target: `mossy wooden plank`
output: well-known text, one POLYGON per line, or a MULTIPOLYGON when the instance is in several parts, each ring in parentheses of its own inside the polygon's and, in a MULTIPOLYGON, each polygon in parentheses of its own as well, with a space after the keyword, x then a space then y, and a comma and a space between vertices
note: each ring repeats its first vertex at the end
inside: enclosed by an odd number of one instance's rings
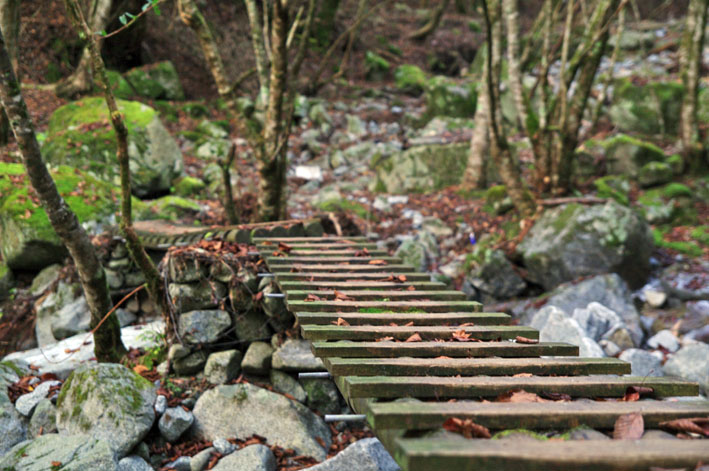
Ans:
MULTIPOLYGON (((299 272, 288 272, 276 273, 276 282, 289 281, 299 281, 318 282, 322 281, 337 282, 350 282, 355 280, 362 281, 371 281, 394 279, 403 273, 384 272, 378 273, 329 273, 301 271, 299 272)), ((424 273, 410 272, 403 274, 408 281, 416 282, 421 281, 430 282, 430 274, 424 273)))
POLYGON ((422 430, 438 428, 449 418, 471 419, 476 423, 493 430, 503 430, 517 428, 537 430, 566 430, 581 426, 585 426, 596 429, 613 430, 616 419, 621 415, 632 413, 641 413, 646 428, 657 428, 660 422, 683 418, 709 416, 709 401, 674 402, 649 400, 632 402, 586 402, 582 401, 535 403, 505 403, 468 401, 448 402, 391 402, 385 403, 368 401, 367 406, 368 421, 375 430, 392 429, 422 430))
POLYGON ((506 341, 494 342, 395 342, 388 341, 376 342, 361 342, 339 341, 337 342, 312 342, 312 349, 316 356, 323 357, 364 358, 381 358, 404 357, 435 358, 440 356, 455 357, 516 357, 563 356, 578 356, 579 350, 578 346, 564 343, 546 342, 541 342, 537 344, 523 344, 506 341))
POLYGON ((343 237, 327 236, 325 237, 254 237, 253 242, 257 244, 263 244, 267 241, 275 244, 276 246, 280 241, 287 244, 304 243, 312 244, 323 243, 337 243, 346 244, 367 243, 372 241, 368 238, 359 236, 355 237, 343 237))
POLYGON ((351 312, 372 313, 385 312, 389 311, 394 312, 482 312, 482 304, 474 301, 287 301, 287 307, 293 312, 351 312))
POLYGON ((333 255, 327 256, 294 256, 290 255, 282 256, 269 256, 266 251, 264 255, 269 266, 275 265, 320 264, 340 264, 384 266, 401 264, 402 260, 398 257, 393 257, 387 256, 374 258, 370 257, 340 256, 333 255))
POLYGON ((392 301, 403 300, 466 300, 466 295, 459 291, 445 291, 441 290, 437 291, 409 290, 400 291, 384 290, 352 290, 345 292, 341 292, 338 290, 290 290, 286 292, 288 301, 305 300, 308 295, 314 295, 324 300, 335 301, 336 297, 342 295, 336 293, 336 291, 356 300, 380 300, 387 299, 392 301))
POLYGON ((400 438, 395 441, 397 447, 393 454, 404 471, 436 471, 445 470, 468 471, 490 470, 501 471, 617 471, 663 469, 694 469, 699 462, 707 462, 709 458, 709 448, 705 440, 664 440, 660 439, 632 440, 550 441, 516 441, 512 443, 505 440, 467 440, 462 438, 443 439, 412 439, 400 438))
POLYGON ((698 384, 666 378, 597 375, 574 377, 565 376, 551 377, 542 376, 524 377, 499 377, 487 376, 465 377, 437 377, 379 376, 367 377, 349 376, 344 379, 351 397, 396 398, 403 397, 430 398, 463 398, 494 397, 512 390, 521 389, 533 393, 561 393, 576 397, 623 397, 628 386, 645 386, 653 389, 652 397, 689 396, 698 394, 698 384))
POLYGON ((437 326, 350 326, 304 325, 301 329, 304 338, 310 340, 356 340, 371 341, 386 337, 391 337, 395 340, 405 340, 417 334, 422 340, 449 340, 462 331, 472 339, 485 340, 513 339, 518 336, 534 339, 538 339, 539 331, 530 327, 518 326, 468 326, 464 327, 454 326, 449 327, 437 326))
POLYGON ((306 312, 295 312, 300 325, 334 325, 341 319, 351 325, 377 325, 384 326, 394 324, 402 326, 411 323, 416 326, 423 325, 452 326, 468 323, 476 325, 504 325, 510 322, 510 316, 503 313, 394 313, 390 312, 382 313, 328 313, 306 312))
POLYGON ((361 273, 374 273, 393 272, 399 274, 406 274, 415 271, 413 267, 409 265, 363 265, 341 264, 297 264, 293 265, 273 265, 268 267, 272 273, 290 272, 293 270, 304 272, 321 272, 344 273, 351 273, 359 275, 361 273))
POLYGON ((445 283, 425 281, 407 281, 403 283, 398 283, 390 281, 378 280, 368 280, 366 281, 322 281, 318 282, 300 281, 283 281, 278 283, 282 292, 293 290, 301 290, 310 291, 319 289, 336 290, 344 292, 353 291, 376 290, 398 290, 402 291, 410 289, 412 287, 417 290, 426 291, 438 291, 449 290, 445 283))
POLYGON ((525 373, 543 376, 552 375, 573 376, 595 374, 613 374, 618 375, 629 374, 631 370, 629 363, 613 358, 562 358, 391 358, 329 358, 326 364, 333 375, 344 376, 454 376, 458 375, 467 376, 483 375, 496 376, 510 376, 525 373))

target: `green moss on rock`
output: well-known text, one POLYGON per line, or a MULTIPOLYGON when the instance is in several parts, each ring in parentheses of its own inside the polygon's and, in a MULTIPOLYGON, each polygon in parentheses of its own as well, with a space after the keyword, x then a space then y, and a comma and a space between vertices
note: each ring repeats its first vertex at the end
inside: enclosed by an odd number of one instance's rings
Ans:
POLYGON ((154 99, 177 100, 184 100, 184 93, 177 72, 173 64, 169 60, 133 69, 125 74, 125 78, 130 84, 138 96, 154 99))
POLYGON ((636 176, 640 168, 646 164, 654 161, 661 162, 665 160, 665 154, 660 148, 651 143, 629 136, 620 134, 598 143, 604 150, 609 172, 615 174, 622 174, 632 176, 636 176))
POLYGON ((145 202, 141 202, 136 209, 136 219, 141 220, 153 220, 157 219, 174 221, 187 216, 193 216, 201 210, 200 205, 194 201, 178 196, 166 196, 161 198, 145 202))
POLYGON ((609 112, 613 124, 623 131, 651 135, 663 134, 672 135, 677 135, 679 124, 681 104, 684 93, 684 88, 682 84, 673 82, 654 82, 643 85, 636 85, 629 79, 621 79, 615 83, 613 103, 609 112))
POLYGON ((611 198, 621 204, 626 206, 629 205, 629 199, 630 185, 628 179, 622 176, 611 175, 596 179, 594 182, 599 197, 604 198, 611 198))
POLYGON ((396 87, 406 93, 416 96, 420 95, 423 91, 426 84, 427 79, 424 71, 415 65, 405 64, 396 68, 394 74, 396 87))
POLYGON ((193 177, 189 176, 185 176, 180 178, 175 182, 174 186, 175 192, 178 196, 187 197, 198 195, 207 185, 200 179, 193 177))
POLYGON ((430 79, 427 83, 425 89, 425 95, 428 117, 445 116, 469 118, 474 116, 477 102, 476 83, 470 82, 459 84, 446 77, 437 76, 430 79))

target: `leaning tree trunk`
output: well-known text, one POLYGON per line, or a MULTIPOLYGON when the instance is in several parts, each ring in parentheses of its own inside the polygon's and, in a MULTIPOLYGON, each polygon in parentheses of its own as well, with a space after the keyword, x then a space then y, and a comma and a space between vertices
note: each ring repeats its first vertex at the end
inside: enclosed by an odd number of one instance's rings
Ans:
POLYGON ((417 30, 411 33, 407 38, 416 40, 423 41, 436 30, 440 23, 450 0, 439 0, 439 3, 431 13, 429 18, 426 24, 417 30))
POLYGON ((97 360, 105 362, 117 362, 126 351, 121 339, 120 327, 116 314, 111 314, 101 323, 103 318, 111 309, 112 305, 109 294, 105 273, 88 236, 76 217, 59 193, 53 180, 44 163, 29 114, 21 93, 19 83, 14 74, 2 34, 0 34, 0 98, 8 114, 30 182, 47 214, 53 228, 68 250, 75 263, 91 315, 90 326, 94 330, 94 350, 97 360))
MULTIPOLYGON (((86 46, 83 50, 79 63, 72 75, 67 78, 57 85, 56 90, 57 95, 63 96, 71 98, 87 92, 91 90, 93 86, 93 78, 91 74, 91 54, 86 46)), ((96 32, 104 30, 109 22, 112 5, 112 0, 92 0, 90 14, 90 27, 91 31, 96 32)))
MULTIPOLYGON (((20 19, 19 0, 0 0, 0 30, 6 39, 6 46, 14 70, 18 78, 18 83, 20 80, 18 58, 18 46, 20 23, 20 19)), ((10 124, 7 115, 2 107, 0 107, 0 147, 5 145, 9 142, 10 128, 10 124)))

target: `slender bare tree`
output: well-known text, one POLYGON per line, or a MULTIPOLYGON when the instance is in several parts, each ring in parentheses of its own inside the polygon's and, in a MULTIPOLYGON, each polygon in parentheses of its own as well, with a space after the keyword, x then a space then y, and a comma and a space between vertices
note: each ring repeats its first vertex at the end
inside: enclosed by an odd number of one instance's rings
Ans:
MULTIPOLYGON (((18 45, 20 26, 20 4, 19 0, 0 0, 0 30, 5 38, 7 50, 18 80, 20 80, 18 57, 19 53, 18 49, 18 45)), ((0 146, 6 145, 9 139, 10 131, 10 126, 8 118, 4 111, 0 106, 0 146)))

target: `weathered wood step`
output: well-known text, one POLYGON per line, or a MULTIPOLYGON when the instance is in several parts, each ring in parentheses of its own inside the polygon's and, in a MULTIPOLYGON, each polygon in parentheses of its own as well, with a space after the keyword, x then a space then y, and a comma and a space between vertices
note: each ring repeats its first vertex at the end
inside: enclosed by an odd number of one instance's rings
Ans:
MULTIPOLYGON (((295 248, 285 254, 274 247, 265 247, 261 246, 260 251, 264 257, 270 258, 279 257, 289 259, 300 258, 304 257, 313 258, 342 257, 350 257, 365 258, 365 256, 354 255, 358 252, 357 248, 320 250, 295 248), (274 253, 279 254, 274 256, 274 253)), ((381 259, 388 256, 388 251, 384 250, 368 250, 367 260, 376 259, 381 259)))
POLYGON ((378 266, 397 265, 402 263, 402 260, 398 257, 382 256, 384 257, 369 257, 337 256, 269 256, 264 254, 269 267, 284 265, 290 266, 297 265, 329 265, 338 264, 361 265, 378 266))
POLYGON ((396 312, 481 312, 483 304, 473 301, 287 301, 287 307, 293 312, 359 312, 363 313, 396 312))
POLYGON ((367 413, 369 424, 376 430, 395 429, 420 430, 438 428, 449 418, 471 419, 476 423, 493 430, 501 430, 518 428, 529 429, 555 429, 567 430, 583 425, 595 429, 612 430, 617 418, 621 415, 638 412, 642 414, 646 428, 656 428, 660 422, 683 418, 709 416, 709 401, 672 402, 668 401, 644 400, 633 402, 587 402, 583 401, 532 403, 509 403, 465 401, 451 402, 368 402, 367 413))
POLYGON ((533 393, 561 393, 576 397, 623 397, 628 386, 641 386, 653 388, 652 397, 689 396, 698 394, 698 384, 664 377, 641 377, 599 375, 573 377, 567 376, 499 377, 487 376, 465 377, 411 377, 403 376, 395 377, 379 376, 365 377, 353 376, 343 377, 348 398, 366 397, 387 398, 413 397, 420 398, 463 398, 494 397, 512 390, 521 389, 533 393))
MULTIPOLYGON (((352 290, 340 292, 347 296, 359 300, 376 300, 387 299, 392 301, 403 300, 423 299, 436 300, 466 300, 466 295, 459 291, 446 291, 440 290, 434 291, 412 290, 397 291, 387 290, 352 290)), ((286 292, 288 301, 304 300, 311 294, 326 300, 335 300, 336 294, 334 290, 290 290, 286 292)))
POLYGON ((468 323, 472 323, 476 325, 504 325, 510 322, 510 316, 504 313, 376 313, 372 314, 366 313, 330 313, 308 312, 295 312, 300 325, 334 325, 341 319, 351 325, 377 325, 384 326, 392 324, 401 325, 411 324, 418 325, 453 326, 468 323))
POLYGON ((394 453, 403 471, 438 471, 442 470, 469 471, 489 470, 502 471, 629 471, 648 471, 652 469, 695 469, 696 463, 709 461, 709 447, 705 440, 664 440, 660 439, 640 440, 542 441, 517 441, 513 443, 503 440, 429 439, 397 439, 394 453))
POLYGON ((463 332, 472 339, 487 340, 513 339, 518 336, 534 339, 538 339, 539 331, 533 328, 516 326, 469 326, 465 327, 423 326, 342 326, 304 325, 301 329, 304 338, 310 340, 354 340, 371 341, 391 336, 395 340, 405 340, 416 334, 423 340, 448 340, 453 339, 455 335, 463 332))
MULTIPOLYGON (((298 272, 282 272, 276 274, 276 279, 279 283, 286 281, 299 281, 318 282, 322 281, 337 282, 351 282, 357 280, 373 282, 378 280, 385 281, 400 277, 402 273, 385 272, 377 273, 330 273, 316 272, 300 271, 298 272)), ((413 272, 403 273, 407 281, 414 282, 422 281, 430 283, 431 275, 427 273, 413 272)))
POLYGON ((309 244, 330 243, 352 244, 361 243, 369 243, 372 241, 365 237, 360 236, 354 237, 345 237, 328 236, 324 237, 253 237, 253 243, 261 245, 265 244, 267 241, 276 245, 280 242, 287 244, 305 243, 309 244))
POLYGON ((631 373, 630 363, 613 358, 583 358, 561 357, 559 358, 391 358, 325 358, 325 363, 331 373, 336 376, 474 376, 478 375, 501 376, 511 376, 523 373, 545 376, 550 375, 572 376, 596 374, 607 374, 622 375, 631 373))
POLYGON ((326 290, 337 290, 342 292, 372 290, 377 291, 386 290, 390 291, 394 290, 405 291, 411 287, 421 291, 439 291, 448 290, 448 286, 443 283, 437 282, 423 281, 419 282, 415 281, 395 282, 379 280, 372 280, 368 281, 333 281, 335 282, 327 281, 314 282, 302 281, 284 281, 278 282, 282 292, 293 290, 313 291, 321 289, 326 290))
POLYGON ((275 265, 269 266, 270 271, 275 274, 291 272, 294 269, 301 272, 318 272, 341 273, 350 273, 357 277, 363 273, 376 273, 393 272, 397 274, 407 274, 414 271, 414 267, 407 265, 368 265, 346 264, 297 264, 293 265, 275 265))
MULTIPOLYGON (((370 251, 375 250, 379 250, 377 244, 369 242, 354 242, 350 241, 350 243, 337 243, 339 242, 329 243, 324 242, 318 243, 313 243, 301 242, 286 244, 293 250, 305 250, 317 252, 320 252, 332 250, 346 250, 352 252, 365 249, 365 248, 370 251)), ((258 250, 271 252, 278 249, 278 242, 267 243, 263 242, 258 242, 256 246, 258 250)))
POLYGON ((442 356, 453 357, 504 357, 509 358, 549 356, 578 356, 579 350, 578 346, 564 343, 548 342, 541 342, 537 344, 523 344, 506 341, 494 342, 394 342, 387 341, 377 342, 362 342, 340 341, 338 342, 312 342, 312 350, 315 355, 322 358, 330 357, 353 358, 382 358, 405 357, 434 358, 442 356))

